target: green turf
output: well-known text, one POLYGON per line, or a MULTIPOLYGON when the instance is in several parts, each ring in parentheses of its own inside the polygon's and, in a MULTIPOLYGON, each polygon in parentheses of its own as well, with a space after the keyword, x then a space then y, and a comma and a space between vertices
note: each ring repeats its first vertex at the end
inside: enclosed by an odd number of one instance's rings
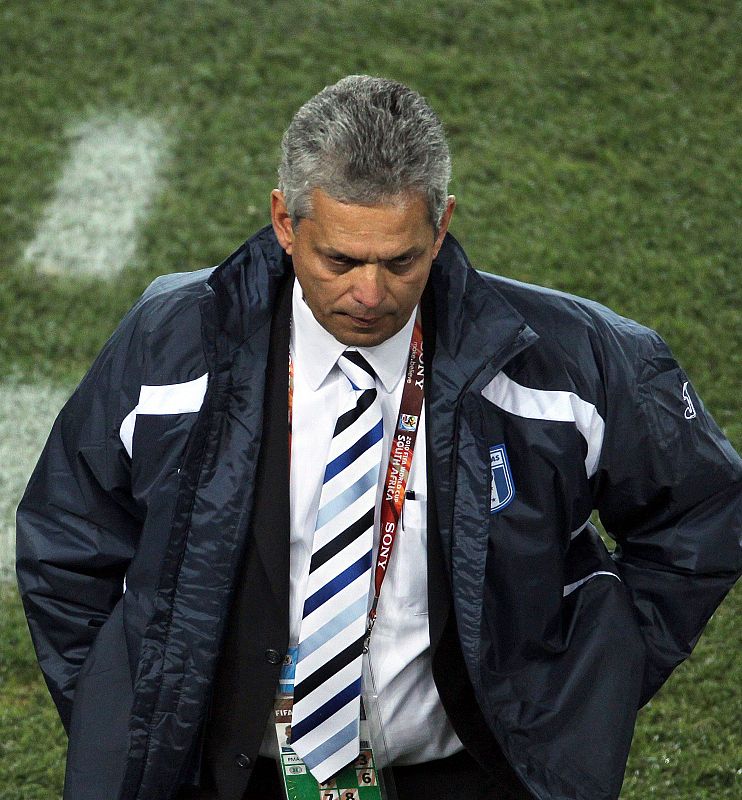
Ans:
MULTIPOLYGON (((324 85, 352 71, 397 77, 425 93, 448 126, 454 158, 453 190, 460 200, 451 230, 465 244, 477 267, 590 296, 661 331, 683 363, 707 405, 738 448, 742 447, 739 389, 742 384, 742 308, 739 73, 742 8, 736 1, 472 2, 324 0, 242 2, 179 0, 84 0, 35 3, 8 0, 0 5, 0 376, 62 383, 77 380, 133 299, 156 274, 216 263, 267 220, 268 192, 274 186, 280 135, 296 106, 324 85), (129 268, 110 283, 36 275, 21 257, 41 221, 72 145, 68 133, 90 116, 123 112, 160 121, 173 150, 129 268)), ((623 798, 732 799, 742 794, 739 684, 742 678, 732 623, 742 603, 739 591, 715 617, 695 656, 642 715, 623 798)), ((50 798, 60 784, 62 740, 33 669, 16 607, 6 597, 2 602, 0 748, 0 798, 50 798)))
POLYGON ((66 745, 65 735, 35 661, 20 602, 12 586, 0 583, 0 796, 1 800, 52 800, 61 796, 64 757, 66 745))
POLYGON ((15 510, 55 418, 69 393, 57 387, 39 383, 34 385, 18 384, 12 381, 0 381, 0 582, 12 578, 15 544, 15 510))

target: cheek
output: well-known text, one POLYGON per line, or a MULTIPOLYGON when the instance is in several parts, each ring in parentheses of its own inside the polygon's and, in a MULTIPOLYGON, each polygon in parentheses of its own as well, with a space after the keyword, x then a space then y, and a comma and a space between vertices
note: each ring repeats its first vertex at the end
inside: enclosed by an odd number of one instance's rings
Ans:
POLYGON ((343 286, 335 279, 330 280, 320 278, 316 274, 306 275, 301 283, 303 293, 310 307, 316 313, 322 314, 331 312, 342 300, 345 293, 343 286))
POLYGON ((405 284, 399 288, 397 295, 397 299, 400 306, 407 313, 411 313, 412 309, 418 304, 426 282, 418 279, 405 284))

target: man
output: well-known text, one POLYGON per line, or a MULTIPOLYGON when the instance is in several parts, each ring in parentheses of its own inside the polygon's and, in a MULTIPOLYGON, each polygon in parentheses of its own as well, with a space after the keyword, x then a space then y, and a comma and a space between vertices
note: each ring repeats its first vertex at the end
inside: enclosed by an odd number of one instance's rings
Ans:
POLYGON ((439 121, 418 94, 391 81, 355 76, 327 88, 299 109, 284 137, 279 189, 271 197, 272 227, 262 229, 217 269, 160 278, 127 315, 58 419, 19 509, 17 569, 28 620, 45 677, 70 736, 65 793, 67 800, 281 797, 277 770, 270 758, 271 712, 282 662, 297 647, 292 744, 320 781, 358 754, 359 669, 367 657, 375 674, 378 704, 400 799, 416 797, 605 800, 618 797, 637 710, 690 652, 702 628, 739 573, 742 466, 658 335, 592 302, 476 272, 447 230, 453 213, 448 150, 439 121), (366 657, 366 616, 380 571, 384 577, 366 657), (610 556, 589 519, 594 508, 619 547, 610 556), (399 526, 387 508, 394 498, 404 501, 399 526), (407 386, 419 389, 420 412, 404 398, 407 386), (400 459, 415 446, 406 486, 400 459), (389 518, 397 535, 391 553, 387 535, 389 518))

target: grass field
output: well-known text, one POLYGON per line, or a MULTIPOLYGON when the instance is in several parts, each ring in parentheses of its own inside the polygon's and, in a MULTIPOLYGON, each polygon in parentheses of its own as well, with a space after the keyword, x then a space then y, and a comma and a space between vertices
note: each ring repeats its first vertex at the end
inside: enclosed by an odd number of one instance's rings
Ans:
MULTIPOLYGON (((0 4, 0 407, 7 417, 0 449, 0 522, 6 527, 43 420, 80 376, 130 304, 155 275, 217 263, 267 219, 269 190, 273 188, 281 133, 298 105, 323 86, 352 71, 380 74, 408 82, 427 96, 450 131, 458 206, 452 227, 478 267, 590 296, 662 332, 715 417, 738 449, 742 446, 742 343, 740 42, 742 38, 742 6, 736 1, 465 2, 328 0, 228 2, 224 0, 85 0, 32 3, 8 0, 0 4), (87 131, 99 129, 111 147, 117 120, 163 150, 88 159, 97 177, 69 171, 87 131), (44 226, 63 219, 50 239, 44 226), (132 176, 125 163, 141 164, 132 176), (127 246, 110 247, 119 235, 127 246)), ((737 589, 715 616, 692 658, 641 715, 622 799, 732 800, 742 795, 742 715, 739 617, 742 595, 737 589)), ((37 670, 13 588, 0 588, 0 800, 52 800, 60 795, 64 739, 37 670)))

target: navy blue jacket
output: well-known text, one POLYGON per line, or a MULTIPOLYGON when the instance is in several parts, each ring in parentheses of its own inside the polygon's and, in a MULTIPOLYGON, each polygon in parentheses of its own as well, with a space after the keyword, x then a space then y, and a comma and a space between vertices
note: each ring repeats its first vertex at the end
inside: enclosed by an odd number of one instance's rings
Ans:
MULTIPOLYGON (((619 794, 637 710, 691 651, 703 627, 741 570, 742 464, 657 334, 590 301, 476 272, 450 235, 433 265, 429 284, 437 327, 427 406, 430 445, 428 470, 437 498, 437 525, 450 580, 460 644, 478 703, 506 756, 535 799, 610 800, 619 794), (594 509, 618 546, 610 555, 589 518, 594 509)), ((217 269, 158 278, 122 322, 58 418, 18 511, 17 574, 39 662, 70 738, 65 793, 67 800, 168 800, 193 771, 224 627, 250 525, 256 464, 261 441, 266 359, 276 290, 291 266, 269 228, 262 229, 217 269)))

